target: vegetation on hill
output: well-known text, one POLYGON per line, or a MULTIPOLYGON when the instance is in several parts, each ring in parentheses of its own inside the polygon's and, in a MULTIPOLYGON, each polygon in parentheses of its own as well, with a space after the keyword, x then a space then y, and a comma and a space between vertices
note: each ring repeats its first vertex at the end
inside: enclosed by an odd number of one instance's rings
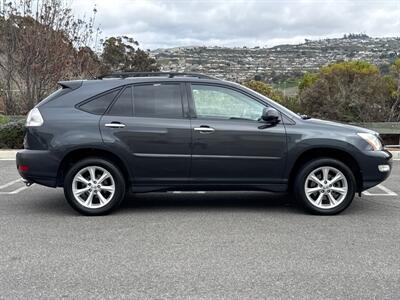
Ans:
POLYGON ((280 45, 272 47, 256 47, 252 48, 244 47, 184 47, 165 49, 159 49, 152 51, 163 70, 179 70, 189 72, 203 72, 224 79, 241 82, 252 79, 256 76, 270 84, 277 85, 284 85, 291 79, 295 79, 303 76, 305 72, 315 72, 322 67, 334 62, 354 60, 370 62, 378 66, 383 74, 388 74, 391 65, 400 54, 400 37, 370 37, 362 34, 348 34, 341 38, 331 38, 315 40, 305 40, 305 43, 280 45))

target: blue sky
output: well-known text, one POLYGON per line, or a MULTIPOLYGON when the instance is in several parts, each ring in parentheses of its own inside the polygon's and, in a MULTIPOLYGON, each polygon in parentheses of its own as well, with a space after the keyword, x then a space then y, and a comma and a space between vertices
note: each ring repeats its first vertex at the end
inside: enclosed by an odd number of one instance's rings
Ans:
POLYGON ((128 35, 139 41, 142 47, 151 49, 192 45, 245 46, 272 46, 284 43, 296 43, 303 42, 305 38, 314 39, 329 37, 339 37, 346 33, 365 33, 371 36, 400 36, 400 0, 383 0, 379 1, 359 0, 328 0, 324 1, 318 0, 270 0, 218 0, 214 1, 206 0, 72 0, 73 10, 78 16, 89 15, 95 5, 98 11, 96 19, 103 32, 102 36, 128 35))

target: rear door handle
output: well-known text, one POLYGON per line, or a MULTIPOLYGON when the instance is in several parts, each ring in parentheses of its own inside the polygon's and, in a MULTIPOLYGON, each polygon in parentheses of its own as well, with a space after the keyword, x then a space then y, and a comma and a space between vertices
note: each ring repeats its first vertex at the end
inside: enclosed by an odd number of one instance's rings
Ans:
POLYGON ((126 127, 126 125, 122 123, 118 122, 110 122, 112 123, 107 123, 106 122, 105 127, 114 128, 122 128, 126 127))
POLYGON ((195 126, 194 131, 197 131, 201 133, 211 133, 215 132, 215 129, 211 127, 199 126, 201 127, 196 127, 195 126))

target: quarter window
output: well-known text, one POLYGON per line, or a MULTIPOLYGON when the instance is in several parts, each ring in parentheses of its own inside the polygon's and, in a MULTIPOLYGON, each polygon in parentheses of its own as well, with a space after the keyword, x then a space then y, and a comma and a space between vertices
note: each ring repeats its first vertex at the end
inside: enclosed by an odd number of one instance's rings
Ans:
POLYGON ((79 108, 87 112, 100 115, 104 114, 107 109, 117 95, 119 91, 120 90, 113 90, 95 98, 94 99, 79 106, 79 108))
POLYGON ((182 102, 180 88, 180 84, 152 84, 150 85, 134 86, 133 90, 134 106, 134 116, 141 117, 175 118, 182 118, 183 114, 182 102))
POLYGON ((109 109, 108 115, 117 116, 131 116, 133 115, 132 94, 132 87, 128 87, 124 89, 124 90, 118 97, 118 98, 114 103, 110 110, 109 109))
POLYGON ((226 88, 215 86, 200 85, 192 84, 192 92, 195 109, 198 118, 238 119, 258 120, 261 118, 263 110, 265 106, 249 97, 236 91, 226 88))

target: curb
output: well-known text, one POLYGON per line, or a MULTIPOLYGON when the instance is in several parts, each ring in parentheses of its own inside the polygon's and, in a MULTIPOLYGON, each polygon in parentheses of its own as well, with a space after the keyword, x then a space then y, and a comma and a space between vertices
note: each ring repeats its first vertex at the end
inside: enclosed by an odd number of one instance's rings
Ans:
POLYGON ((390 152, 393 156, 393 160, 400 160, 400 151, 390 151, 390 152))
MULTIPOLYGON (((18 150, 0 150, 0 160, 15 160, 16 154, 18 150)), ((393 160, 400 160, 400 151, 390 151, 390 152, 393 156, 393 160)))
POLYGON ((0 160, 15 160, 16 156, 16 154, 18 150, 0 150, 0 160))

